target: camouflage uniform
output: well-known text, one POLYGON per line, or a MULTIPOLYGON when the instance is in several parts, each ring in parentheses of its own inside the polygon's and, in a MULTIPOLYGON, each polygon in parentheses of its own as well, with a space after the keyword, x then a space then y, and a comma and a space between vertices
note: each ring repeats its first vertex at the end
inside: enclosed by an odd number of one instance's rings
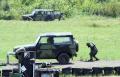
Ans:
POLYGON ((96 55, 98 51, 98 50, 95 45, 96 44, 90 43, 85 44, 90 48, 90 54, 89 52, 90 58, 89 62, 90 61, 93 61, 93 57, 95 60, 99 60, 96 56, 96 55))

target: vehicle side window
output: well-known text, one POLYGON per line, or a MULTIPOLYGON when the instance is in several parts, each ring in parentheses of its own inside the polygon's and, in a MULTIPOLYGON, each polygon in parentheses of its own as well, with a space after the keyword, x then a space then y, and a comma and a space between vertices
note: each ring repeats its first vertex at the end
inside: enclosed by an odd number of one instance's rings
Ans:
POLYGON ((55 45, 57 43, 66 43, 64 44, 68 43, 67 44, 73 43, 71 41, 71 38, 69 37, 54 37, 54 41, 55 45))
POLYGON ((38 13, 40 16, 41 12, 41 11, 39 11, 38 13))
POLYGON ((50 12, 47 12, 48 15, 50 15, 50 12))
POLYGON ((54 41, 52 37, 41 37, 40 42, 38 43, 47 44, 53 44, 54 41))
POLYGON ((33 14, 37 15, 38 13, 38 11, 34 11, 36 12, 33 14))
POLYGON ((41 13, 42 14, 44 14, 43 10, 41 13))

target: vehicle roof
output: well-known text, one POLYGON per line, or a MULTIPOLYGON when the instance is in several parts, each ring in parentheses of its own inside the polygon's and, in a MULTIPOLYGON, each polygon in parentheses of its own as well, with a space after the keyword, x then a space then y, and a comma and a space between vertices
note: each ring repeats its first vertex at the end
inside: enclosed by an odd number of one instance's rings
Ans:
POLYGON ((39 36, 73 36, 71 32, 61 32, 57 33, 55 32, 51 32, 49 33, 45 33, 39 36))
POLYGON ((32 10, 35 11, 54 11, 51 9, 34 9, 36 10, 32 10))

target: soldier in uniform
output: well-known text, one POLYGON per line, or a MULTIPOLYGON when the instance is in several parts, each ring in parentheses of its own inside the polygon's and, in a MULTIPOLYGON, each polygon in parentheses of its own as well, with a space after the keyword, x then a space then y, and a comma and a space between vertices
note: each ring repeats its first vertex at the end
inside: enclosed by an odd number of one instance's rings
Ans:
POLYGON ((25 48, 18 48, 20 49, 16 50, 16 53, 18 57, 19 63, 22 65, 20 66, 21 68, 20 67, 21 71, 19 72, 23 73, 24 77, 33 77, 33 65, 34 61, 31 60, 30 56, 30 52, 26 52, 25 48), (23 68, 25 69, 22 69, 23 68))
POLYGON ((89 49, 90 47, 90 54, 89 52, 90 60, 88 61, 93 61, 94 58, 96 61, 99 60, 96 56, 96 55, 98 51, 98 49, 96 47, 94 43, 87 43, 86 45, 87 45, 89 49))

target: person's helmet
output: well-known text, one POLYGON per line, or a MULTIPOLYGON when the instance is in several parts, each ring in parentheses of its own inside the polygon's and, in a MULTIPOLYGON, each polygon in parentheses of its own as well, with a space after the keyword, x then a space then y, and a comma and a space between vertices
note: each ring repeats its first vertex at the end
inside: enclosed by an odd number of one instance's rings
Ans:
POLYGON ((85 44, 89 47, 94 47, 96 45, 94 43, 90 42, 89 42, 85 44))
POLYGON ((89 48, 91 45, 90 43, 86 43, 86 44, 89 48))

